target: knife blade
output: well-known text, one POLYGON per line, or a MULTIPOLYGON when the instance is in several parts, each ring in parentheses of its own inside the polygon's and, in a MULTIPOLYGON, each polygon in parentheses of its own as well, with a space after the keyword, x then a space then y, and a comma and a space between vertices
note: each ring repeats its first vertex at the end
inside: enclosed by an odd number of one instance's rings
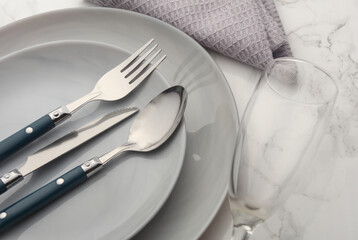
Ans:
POLYGON ((0 211, 0 232, 6 231, 8 228, 17 224, 22 220, 28 217, 85 182, 104 167, 107 163, 115 159, 121 154, 127 151, 136 152, 148 152, 158 148, 167 141, 179 125, 183 117, 187 100, 187 94, 185 90, 182 86, 174 86, 165 90, 148 103, 141 111, 132 124, 130 128, 127 142, 115 148, 99 157, 96 156, 69 171, 28 195, 0 211))
POLYGON ((5 174, 0 179, 0 194, 5 192, 14 185, 22 180, 27 175, 57 158, 79 146, 101 133, 105 131, 138 112, 138 108, 127 108, 112 112, 101 117, 62 137, 41 149, 28 157, 24 165, 5 174))

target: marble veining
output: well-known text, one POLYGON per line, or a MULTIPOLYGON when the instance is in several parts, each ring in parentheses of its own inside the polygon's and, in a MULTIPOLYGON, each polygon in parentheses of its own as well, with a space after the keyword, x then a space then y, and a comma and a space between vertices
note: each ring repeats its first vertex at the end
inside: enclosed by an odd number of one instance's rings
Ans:
MULTIPOLYGON (((253 238, 255 240, 263 239, 268 240, 315 240, 319 239, 332 240, 340 239, 351 240, 358 239, 358 191, 357 187, 358 177, 358 48, 358 14, 358 0, 274 0, 286 31, 291 48, 295 57, 310 61, 320 66, 334 78, 340 91, 329 127, 316 157, 318 164, 313 167, 319 170, 317 175, 311 177, 309 187, 293 195, 285 205, 274 215, 258 228, 253 238)), ((237 103, 239 113, 242 113, 260 73, 256 70, 250 67, 209 51, 211 55, 223 71, 231 87, 237 103)), ((71 7, 87 7, 91 5, 81 0, 0 0, 0 25, 5 25, 21 18, 46 11, 71 7)), ((228 228, 227 220, 229 215, 226 201, 218 215, 202 238, 202 240, 219 239, 229 239, 228 228)))
POLYGON ((357 19, 354 15, 352 9, 357 9, 357 2, 346 0, 344 4, 339 1, 332 0, 326 1, 296 1, 278 0, 276 3, 294 53, 296 57, 306 59, 319 65, 335 79, 340 92, 334 110, 331 122, 316 159, 321 162, 320 176, 313 180, 313 185, 309 186, 308 190, 299 193, 291 198, 279 212, 259 229, 254 239, 264 239, 266 235, 273 239, 357 239, 358 231, 354 226, 358 221, 358 215, 357 208, 351 205, 358 199, 358 192, 356 188, 358 165, 358 93, 357 89, 358 81, 357 47, 352 30, 357 24, 357 19), (309 20, 298 21, 303 16, 309 20))

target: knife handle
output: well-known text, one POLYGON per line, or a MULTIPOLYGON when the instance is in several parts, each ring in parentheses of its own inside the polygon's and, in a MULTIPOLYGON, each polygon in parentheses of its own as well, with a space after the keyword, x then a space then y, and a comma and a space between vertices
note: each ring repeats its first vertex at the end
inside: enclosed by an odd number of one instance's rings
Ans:
POLYGON ((86 181, 93 174, 102 167, 102 165, 98 158, 94 158, 81 165, 76 167, 58 178, 32 193, 6 208, 0 211, 0 232, 2 232, 12 225, 17 223, 32 214, 44 207, 82 183, 86 181))
POLYGON ((0 142, 0 163, 5 159, 21 149, 30 143, 43 135, 52 129, 61 122, 70 117, 71 115, 65 107, 62 107, 40 118, 14 134, 5 139, 0 142))
POLYGON ((5 174, 1 177, 0 178, 0 195, 7 191, 10 187, 14 186, 14 185, 22 180, 23 180, 24 177, 19 170, 15 169, 5 174))

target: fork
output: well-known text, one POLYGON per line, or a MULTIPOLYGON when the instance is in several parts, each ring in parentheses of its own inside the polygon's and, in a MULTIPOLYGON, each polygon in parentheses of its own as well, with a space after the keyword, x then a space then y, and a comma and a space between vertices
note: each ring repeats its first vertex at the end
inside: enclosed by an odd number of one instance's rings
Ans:
POLYGON ((160 49, 150 56, 148 60, 146 58, 159 46, 156 44, 143 54, 140 56, 154 40, 153 38, 144 45, 120 64, 102 76, 96 84, 93 90, 84 96, 47 114, 10 136, 0 142, 0 162, 10 156, 41 136, 48 132, 52 129, 72 116, 72 114, 78 110, 86 104, 95 100, 113 101, 118 100, 123 98, 131 92, 141 83, 147 78, 149 74, 153 72, 161 62, 165 59, 166 55, 162 56, 159 60, 150 66, 149 65, 161 51, 160 49))

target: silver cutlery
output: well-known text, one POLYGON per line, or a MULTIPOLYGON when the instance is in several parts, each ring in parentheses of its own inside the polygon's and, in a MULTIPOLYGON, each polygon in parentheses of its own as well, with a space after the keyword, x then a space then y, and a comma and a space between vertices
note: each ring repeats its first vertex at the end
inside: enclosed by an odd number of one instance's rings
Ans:
POLYGON ((127 143, 126 143, 99 157, 95 157, 78 166, 29 195, 8 207, 0 211, 0 231, 4 231, 5 229, 30 215, 85 181, 109 162, 125 151, 141 152, 145 152, 153 150, 157 148, 165 142, 172 134, 179 124, 183 116, 186 104, 187 95, 183 87, 179 86, 175 86, 166 90, 153 99, 136 117, 130 129, 127 143))
POLYGON ((20 182, 24 177, 57 158, 81 145, 94 137, 119 123, 138 112, 138 108, 127 108, 112 112, 101 117, 62 137, 31 155, 27 159, 24 165, 5 174, 0 179, 0 194, 4 193, 11 187, 20 182))
POLYGON ((13 154, 36 139, 40 137, 70 117, 75 112, 88 103, 96 100, 111 101, 122 99, 131 92, 148 77, 166 57, 164 54, 157 62, 150 66, 149 65, 160 52, 160 49, 150 56, 148 60, 145 59, 157 48, 157 44, 151 48, 141 56, 140 55, 154 40, 152 39, 148 42, 120 64, 105 74, 100 78, 92 91, 84 96, 47 114, 0 142, 0 162, 13 154))

